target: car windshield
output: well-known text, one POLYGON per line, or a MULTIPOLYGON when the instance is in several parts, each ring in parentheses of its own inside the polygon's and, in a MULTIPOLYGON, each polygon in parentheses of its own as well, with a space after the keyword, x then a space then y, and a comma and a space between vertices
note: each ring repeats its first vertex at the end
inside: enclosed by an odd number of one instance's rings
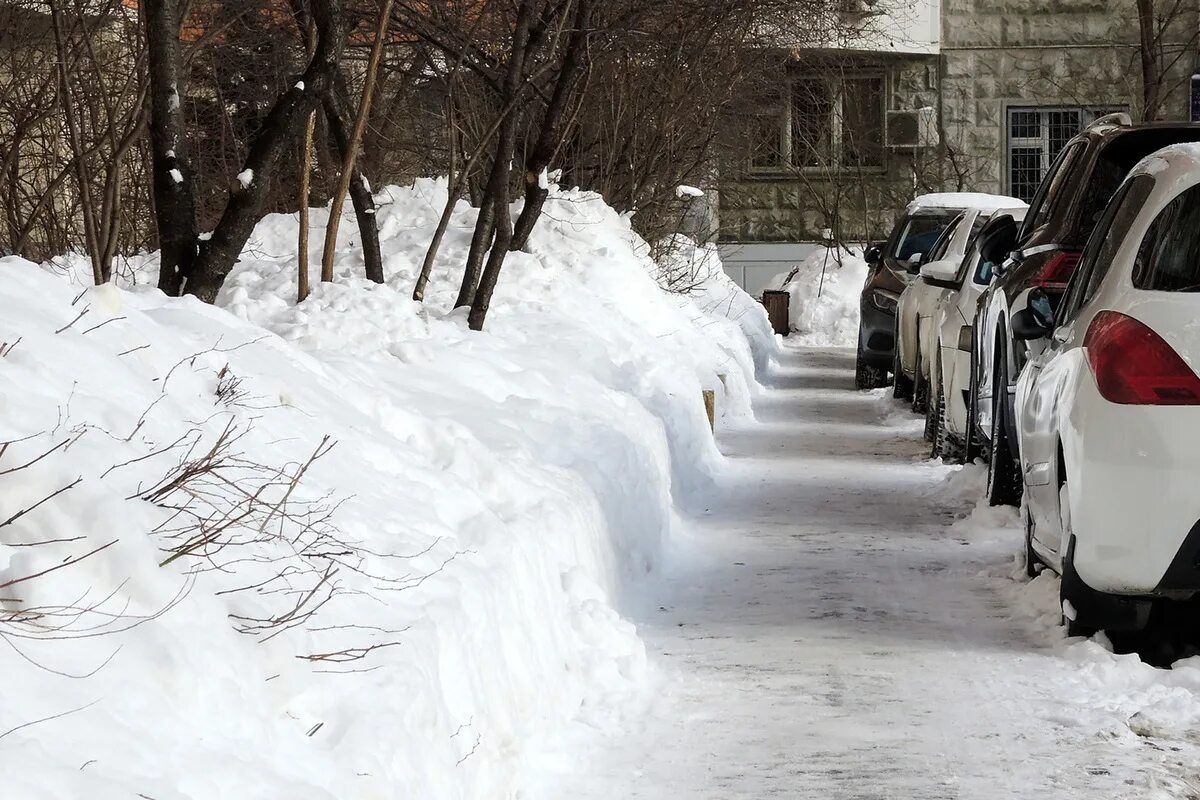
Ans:
POLYGON ((942 233, 951 222, 958 217, 959 212, 950 210, 940 213, 924 213, 908 217, 894 247, 893 258, 902 263, 917 254, 928 254, 942 233))

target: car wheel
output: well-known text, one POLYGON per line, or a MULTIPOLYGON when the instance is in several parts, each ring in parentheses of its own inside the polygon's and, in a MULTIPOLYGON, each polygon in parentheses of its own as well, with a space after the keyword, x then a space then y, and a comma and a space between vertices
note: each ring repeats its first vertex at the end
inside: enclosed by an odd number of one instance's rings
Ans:
POLYGON ((1037 555, 1032 544, 1033 524, 1028 511, 1022 514, 1024 522, 1024 531, 1025 553, 1024 564, 1026 576, 1031 579, 1036 578, 1041 572, 1044 569, 1045 565, 1037 555))
MULTIPOLYGON (((923 438, 928 442, 932 444, 936 443, 937 432, 937 414, 936 403, 932 399, 926 402, 925 421, 923 432, 923 438)), ((936 457, 936 445, 934 448, 934 457, 936 457)), ((926 391, 931 392, 931 390, 926 391)))
POLYGON ((1009 505, 1014 507, 1019 505, 1022 491, 1020 468, 1014 458, 1004 422, 1004 395, 1007 390, 1007 364, 1003 354, 997 354, 994 373, 992 422, 991 431, 991 455, 988 474, 988 501, 991 506, 1009 505))
POLYGON ((939 380, 932 413, 934 438, 933 443, 933 457, 951 463, 964 463, 964 449, 959 447, 950 433, 946 422, 947 414, 946 398, 944 388, 939 380))
POLYGON ((987 454, 977 430, 978 408, 978 383, 977 372, 978 368, 976 355, 972 349, 970 364, 970 374, 967 401, 967 412, 964 450, 963 455, 964 461, 969 464, 980 458, 986 459, 987 454))
POLYGON ((887 375, 886 370, 869 364, 865 360, 860 346, 856 355, 855 385, 857 389, 862 390, 881 388, 887 385, 887 375))
POLYGON ((928 407, 929 391, 929 382, 921 372, 919 362, 918 362, 913 382, 913 389, 911 401, 911 409, 913 413, 920 414, 926 413, 928 407))
POLYGON ((901 365, 897 342, 894 353, 893 366, 893 397, 900 400, 911 400, 913 393, 913 382, 904 375, 901 365))

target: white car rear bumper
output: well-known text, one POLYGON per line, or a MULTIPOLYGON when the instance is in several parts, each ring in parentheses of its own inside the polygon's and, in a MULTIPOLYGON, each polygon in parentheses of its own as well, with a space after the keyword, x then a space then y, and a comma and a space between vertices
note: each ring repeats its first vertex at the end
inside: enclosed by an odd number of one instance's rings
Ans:
MULTIPOLYGON (((1173 594, 1200 590, 1200 564, 1173 565, 1200 516, 1200 407, 1122 406, 1102 399, 1089 372, 1079 382, 1068 430, 1064 430, 1064 450, 1067 463, 1071 526, 1076 542, 1073 561, 1076 572, 1094 590, 1117 594, 1173 594), (1172 582, 1197 585, 1165 585, 1163 578, 1172 568, 1172 582)), ((1185 555, 1185 561, 1194 561, 1194 555, 1185 555)))

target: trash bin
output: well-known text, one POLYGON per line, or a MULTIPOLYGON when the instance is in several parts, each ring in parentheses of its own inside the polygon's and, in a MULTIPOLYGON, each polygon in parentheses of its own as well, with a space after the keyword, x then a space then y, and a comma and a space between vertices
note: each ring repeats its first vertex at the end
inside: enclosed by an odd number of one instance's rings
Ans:
POLYGON ((762 295, 762 302, 767 312, 770 322, 775 333, 786 336, 790 331, 789 311, 790 301, 790 292, 778 290, 765 290, 762 295))

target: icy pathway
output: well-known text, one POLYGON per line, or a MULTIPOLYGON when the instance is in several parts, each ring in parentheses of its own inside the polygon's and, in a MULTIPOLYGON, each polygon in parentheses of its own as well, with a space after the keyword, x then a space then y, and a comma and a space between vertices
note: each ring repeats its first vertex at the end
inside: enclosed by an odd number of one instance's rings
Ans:
POLYGON ((1149 788, 1170 783, 1170 749, 1132 736, 1108 710, 1070 700, 1076 671, 1019 619, 984 571, 1007 559, 1017 543, 978 545, 955 538, 947 526, 962 509, 935 491, 947 470, 926 462, 918 424, 884 418, 887 407, 879 397, 851 390, 853 354, 840 351, 791 351, 772 389, 758 405, 759 426, 725 435, 720 444, 732 461, 726 482, 700 511, 696 547, 704 556, 674 565, 650 608, 636 621, 665 674, 663 689, 641 726, 623 736, 594 737, 584 762, 561 766, 551 785, 527 794, 542 800, 676 800, 746 798, 862 799, 1151 798, 1176 796, 1149 788))

